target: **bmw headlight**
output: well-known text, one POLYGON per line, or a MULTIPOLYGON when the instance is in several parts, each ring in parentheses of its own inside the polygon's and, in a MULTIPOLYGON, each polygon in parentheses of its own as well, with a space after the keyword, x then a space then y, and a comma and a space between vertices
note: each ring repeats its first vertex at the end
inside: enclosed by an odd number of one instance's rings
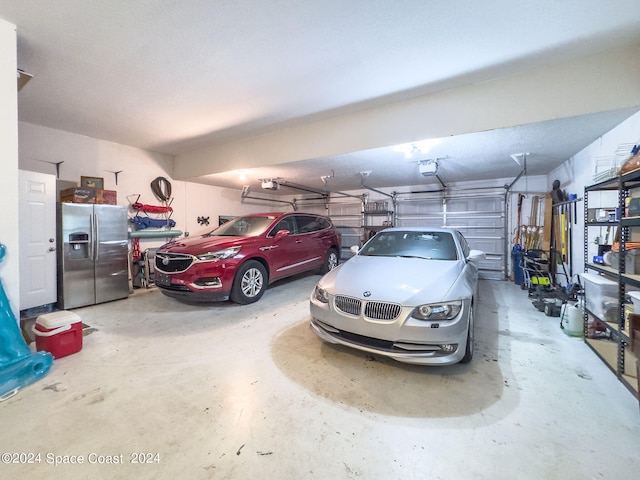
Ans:
POLYGON ((455 301, 451 302, 447 302, 421 305, 415 308, 412 313, 412 317, 421 320, 437 321, 454 319, 459 314, 462 307, 462 301, 455 301))
POLYGON ((314 292, 314 295, 315 299, 322 303, 328 303, 329 301, 329 295, 327 291, 319 285, 316 285, 314 292))
POLYGON ((242 247, 233 247, 217 251, 209 252, 195 256, 201 261, 217 261, 225 259, 231 258, 238 254, 242 247))

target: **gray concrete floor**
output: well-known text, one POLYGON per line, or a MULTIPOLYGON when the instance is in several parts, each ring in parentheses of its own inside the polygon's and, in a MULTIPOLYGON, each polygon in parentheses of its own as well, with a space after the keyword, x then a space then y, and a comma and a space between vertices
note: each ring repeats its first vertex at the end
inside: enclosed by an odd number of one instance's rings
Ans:
POLYGON ((580 339, 565 336, 557 320, 535 310, 524 292, 510 282, 481 281, 475 357, 471 364, 429 368, 412 366, 321 343, 308 329, 308 296, 319 276, 306 275, 272 285, 260 302, 245 307, 228 303, 209 306, 184 305, 152 289, 137 292, 127 300, 74 310, 91 329, 81 352, 56 360, 49 375, 0 404, 0 441, 2 453, 40 454, 32 464, 0 464, 1 478, 246 479, 573 479, 636 479, 640 470, 640 414, 637 400, 580 339), (56 465, 53 461, 69 461, 81 455, 85 463, 56 465))

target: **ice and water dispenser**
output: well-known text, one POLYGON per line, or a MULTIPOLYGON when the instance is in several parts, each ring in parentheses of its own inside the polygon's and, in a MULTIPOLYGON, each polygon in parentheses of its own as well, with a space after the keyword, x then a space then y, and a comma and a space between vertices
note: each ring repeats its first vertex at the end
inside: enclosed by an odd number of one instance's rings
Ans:
POLYGON ((89 234, 82 232, 76 232, 68 234, 68 241, 69 249, 67 253, 69 259, 73 260, 89 258, 90 256, 89 234))

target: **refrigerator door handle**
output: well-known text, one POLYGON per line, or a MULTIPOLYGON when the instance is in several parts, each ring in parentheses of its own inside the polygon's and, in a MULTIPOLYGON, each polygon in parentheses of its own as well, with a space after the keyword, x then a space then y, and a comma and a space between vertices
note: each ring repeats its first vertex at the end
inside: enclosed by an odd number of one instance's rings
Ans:
POLYGON ((94 214, 94 234, 95 256, 95 262, 98 262, 99 258, 99 237, 98 239, 99 225, 98 214, 94 214))
POLYGON ((90 213, 89 218, 90 235, 89 252, 89 256, 92 261, 96 260, 95 259, 96 239, 96 235, 94 220, 94 215, 90 213))

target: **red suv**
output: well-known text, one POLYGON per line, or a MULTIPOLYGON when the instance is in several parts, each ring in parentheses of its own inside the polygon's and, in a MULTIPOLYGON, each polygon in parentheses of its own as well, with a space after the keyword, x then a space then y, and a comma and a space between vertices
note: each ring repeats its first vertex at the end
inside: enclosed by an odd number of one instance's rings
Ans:
POLYGON ((326 273, 339 263, 340 239, 330 219, 320 215, 294 212, 256 214, 238 217, 206 233, 174 240, 160 247, 156 253, 154 279, 155 284, 167 296, 194 301, 224 301, 230 299, 239 304, 253 303, 260 299, 269 283, 279 279, 313 269, 320 269, 321 273, 326 273))

